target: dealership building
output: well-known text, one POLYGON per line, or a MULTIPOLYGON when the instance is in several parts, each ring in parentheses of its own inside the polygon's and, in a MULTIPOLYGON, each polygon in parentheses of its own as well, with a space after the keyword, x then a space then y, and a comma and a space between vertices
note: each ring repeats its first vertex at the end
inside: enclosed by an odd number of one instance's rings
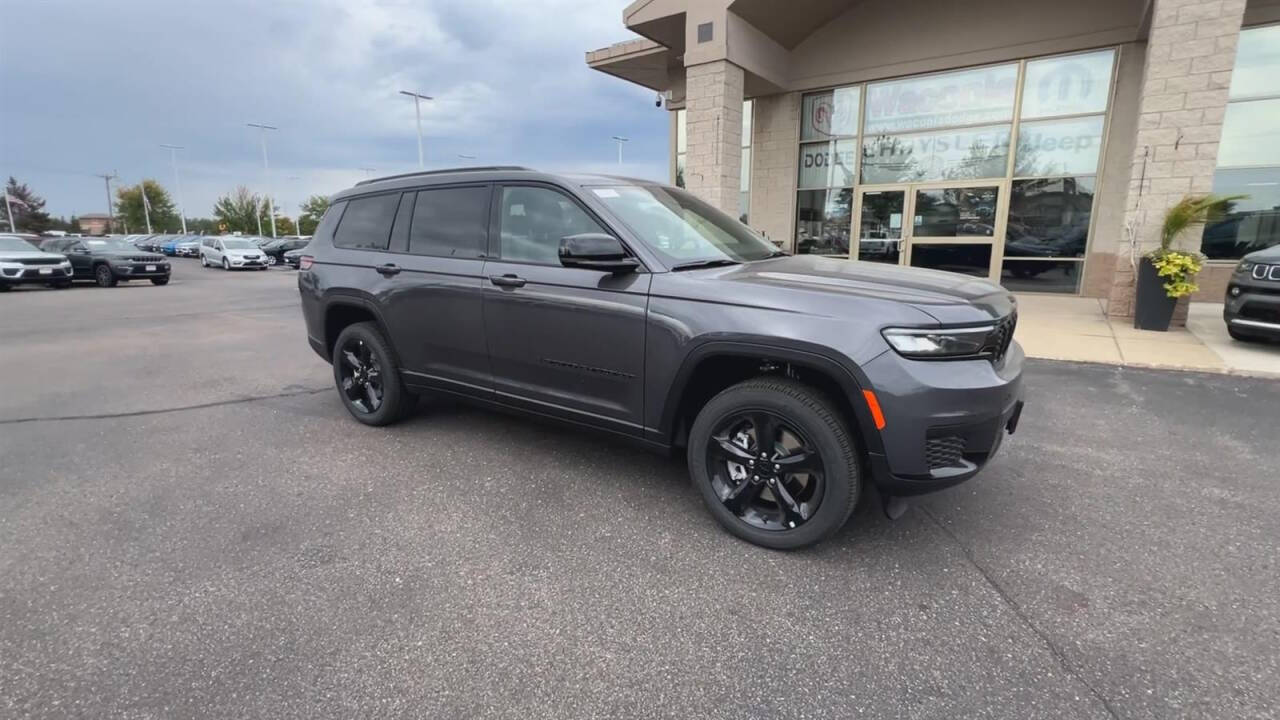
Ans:
POLYGON ((671 178, 793 252, 943 269, 992 279, 1016 291, 1106 297, 1113 316, 1132 315, 1134 258, 1157 244, 1163 212, 1188 193, 1242 194, 1226 216, 1185 238, 1184 245, 1209 257, 1198 298, 1220 301, 1230 272, 1243 253, 1280 243, 1280 0, 636 0, 623 11, 623 24, 641 37, 587 53, 588 66, 656 91, 671 120, 671 178))

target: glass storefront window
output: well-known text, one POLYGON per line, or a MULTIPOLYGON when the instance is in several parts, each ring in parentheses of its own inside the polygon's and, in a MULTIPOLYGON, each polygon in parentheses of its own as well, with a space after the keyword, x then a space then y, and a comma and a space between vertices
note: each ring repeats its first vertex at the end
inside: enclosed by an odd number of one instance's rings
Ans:
POLYGON ((1219 221, 1207 224, 1203 231, 1201 250, 1209 259, 1237 259, 1248 253, 1280 244, 1280 167, 1261 167, 1257 168, 1218 168, 1214 178, 1214 193, 1226 195, 1246 195, 1247 197, 1233 202, 1227 213, 1219 221))
POLYGON ((1229 95, 1232 100, 1266 96, 1280 95, 1280 51, 1280 25, 1246 29, 1240 33, 1236 59, 1233 71, 1229 95))
POLYGON ((839 140, 827 142, 805 144, 800 146, 798 188, 811 188, 848 187, 854 184, 854 171, 856 160, 856 140, 839 140))
POLYGON ((1044 176, 1076 174, 1092 174, 1096 172, 1102 143, 1104 116, 1099 115, 1081 118, 1022 123, 1019 128, 1014 176, 1044 176))
MULTIPOLYGON (((1229 103, 1226 111, 1219 148, 1218 167, 1280 165, 1280 98, 1229 103)), ((1280 75, 1280 66, 1276 70, 1280 75)))
POLYGON ((1056 261, 1017 259, 1006 259, 1002 263, 1000 284, 1009 290, 1016 292, 1030 292, 1074 294, 1078 292, 1084 262, 1079 260, 1056 261))
POLYGON ((903 220, 905 193, 899 189, 887 191, 865 191, 862 196, 862 208, 859 230, 858 259, 862 260, 898 264, 902 250, 903 234, 903 220))
POLYGON ((913 243, 911 249, 911 266, 960 273, 985 278, 989 276, 993 246, 988 243, 967 244, 913 243))
POLYGON ((834 137, 855 136, 858 131, 860 88, 855 86, 839 88, 825 92, 806 95, 803 99, 801 137, 801 141, 824 140, 834 137))
POLYGON ((863 138, 861 182, 869 184, 988 178, 1006 176, 1009 147, 1010 125, 894 136, 880 135, 863 138))
POLYGON ((997 187, 982 187, 978 188, 939 188, 916 191, 912 232, 914 237, 992 237, 994 233, 995 218, 999 191, 997 187))
POLYGON ((1049 179, 1019 180, 1012 183, 1009 213, 1005 236, 1005 256, 1039 258, 1079 258, 1085 255, 1094 196, 1095 177, 1066 177, 1049 179))
POLYGON ((900 133, 954 126, 988 124, 1012 119, 1018 72, 1018 63, 902 79, 868 85, 867 89, 865 133, 900 133))
POLYGON ((1055 57, 1027 62, 1022 101, 1021 118, 1032 118, 1104 112, 1107 105, 1114 55, 1112 49, 1098 52, 1055 57))
POLYGON ((801 191, 798 196, 796 243, 796 252, 847 257, 850 251, 850 226, 852 211, 852 190, 845 189, 801 191))

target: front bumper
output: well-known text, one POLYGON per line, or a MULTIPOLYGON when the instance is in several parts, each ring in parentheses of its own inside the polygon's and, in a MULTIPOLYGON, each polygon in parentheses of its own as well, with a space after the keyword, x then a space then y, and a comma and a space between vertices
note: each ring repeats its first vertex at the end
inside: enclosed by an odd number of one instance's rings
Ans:
POLYGON ((26 284, 44 284, 71 280, 73 276, 72 271, 60 265, 30 265, 20 269, 0 269, 0 282, 7 286, 14 286, 26 284), (49 273, 42 273, 41 269, 48 269, 49 273))
POLYGON ((1223 317, 1228 326, 1238 332, 1252 336, 1280 340, 1280 282, 1265 280, 1256 280, 1236 274, 1229 283, 1224 303, 1223 317))
POLYGON ((249 268, 268 267, 265 258, 251 260, 229 257, 227 259, 232 268, 249 268))
POLYGON ((111 269, 118 278, 137 278, 142 279, 160 277, 168 277, 170 273, 170 267, 168 263, 129 263, 127 264, 110 264, 111 269), (154 270, 147 270, 148 266, 154 267, 154 270))
POLYGON ((1022 374, 1024 355, 1019 345, 1014 341, 1003 359, 995 365, 986 360, 954 361, 913 361, 890 351, 863 366, 885 416, 885 427, 879 432, 884 452, 869 452, 870 471, 877 488, 886 494, 899 496, 924 494, 958 484, 975 476, 998 452, 1005 434, 1016 430, 1024 405, 1022 374))

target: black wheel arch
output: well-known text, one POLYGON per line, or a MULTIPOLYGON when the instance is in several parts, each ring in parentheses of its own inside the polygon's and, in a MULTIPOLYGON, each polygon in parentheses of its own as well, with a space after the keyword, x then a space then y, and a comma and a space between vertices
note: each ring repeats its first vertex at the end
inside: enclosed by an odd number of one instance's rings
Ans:
POLYGON ((699 344, 687 353, 667 392, 656 439, 672 446, 683 444, 693 417, 709 399, 724 388, 751 377, 773 374, 794 377, 829 394, 849 423, 863 449, 869 452, 883 453, 883 444, 861 391, 872 386, 860 368, 828 348, 809 343, 779 344, 773 341, 743 338, 730 340, 712 340, 699 344))
POLYGON ((395 343, 376 301, 370 296, 354 292, 342 291, 335 291, 324 298, 323 308, 324 356, 331 363, 333 346, 342 330, 353 323, 370 321, 375 323, 389 346, 399 356, 395 343))

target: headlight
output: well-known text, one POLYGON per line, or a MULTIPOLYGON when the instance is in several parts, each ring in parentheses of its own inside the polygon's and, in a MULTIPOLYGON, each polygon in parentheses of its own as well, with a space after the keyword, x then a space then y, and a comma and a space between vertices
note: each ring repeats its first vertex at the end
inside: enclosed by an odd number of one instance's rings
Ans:
POLYGON ((886 341, 900 354, 907 357, 926 358, 949 358, 969 356, 979 356, 990 334, 994 329, 993 325, 979 327, 924 329, 902 328, 887 328, 881 331, 886 341))
POLYGON ((0 269, 9 270, 21 269, 25 267, 22 263, 10 262, 4 262, 0 261, 0 269))
POLYGON ((1256 263, 1249 261, 1245 260, 1240 262, 1235 270, 1240 273, 1248 273, 1252 270, 1256 263))

